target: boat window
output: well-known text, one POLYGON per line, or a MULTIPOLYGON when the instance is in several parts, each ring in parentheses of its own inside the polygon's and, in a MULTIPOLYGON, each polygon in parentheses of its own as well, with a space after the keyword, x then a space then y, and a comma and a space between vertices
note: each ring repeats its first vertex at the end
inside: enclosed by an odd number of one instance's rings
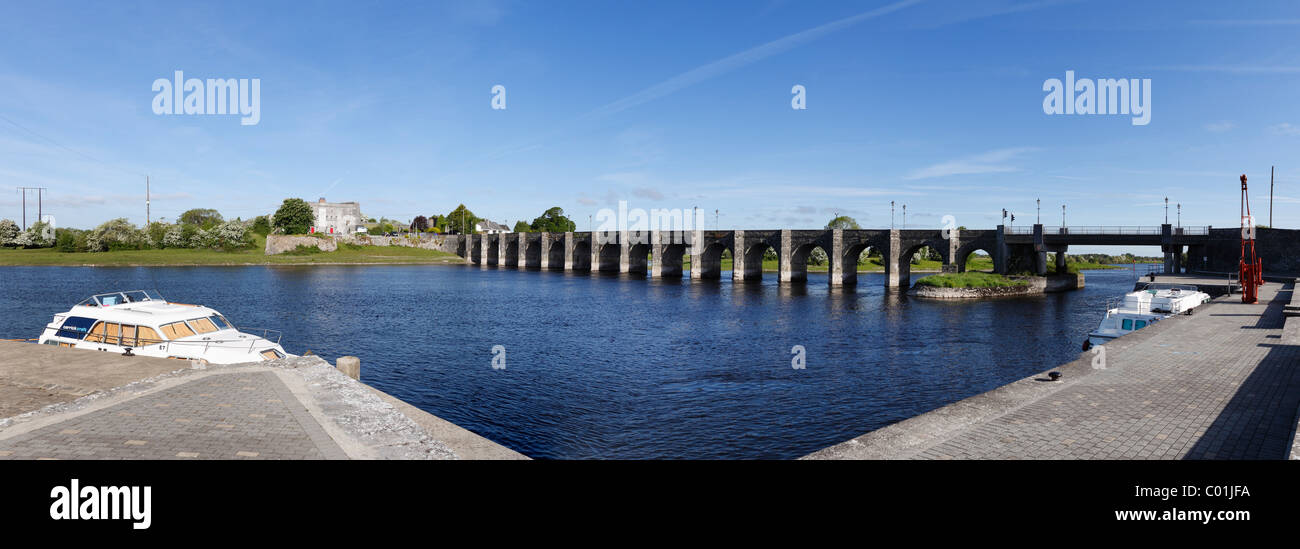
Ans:
POLYGON ((1138 320, 1136 323, 1136 329, 1140 329, 1145 327, 1147 324, 1147 322, 1142 320, 1138 320))
POLYGON ((214 332, 219 329, 214 325, 212 321, 207 318, 199 318, 197 319, 193 319, 188 321, 195 332, 202 334, 214 332))
POLYGON ((94 325, 94 326, 85 339, 91 342, 104 342, 105 323, 101 322, 94 325))
POLYGON ((213 315, 208 319, 220 330, 229 329, 233 328, 222 316, 218 315, 213 315))
POLYGON ((1133 330, 1133 323, 1132 319, 1122 319, 1122 330, 1129 331, 1133 330))
POLYGON ((90 318, 82 317, 69 317, 64 322, 59 329, 56 335, 62 337, 80 339, 85 338, 96 321, 90 318))
POLYGON ((162 341, 157 333, 153 328, 144 326, 139 326, 137 336, 139 345, 144 346, 162 342, 162 341))
POLYGON ((121 325, 121 338, 122 342, 121 345, 129 347, 137 347, 138 345, 137 341, 136 326, 132 325, 121 325))
POLYGON ((168 339, 172 340, 195 335, 195 332, 184 322, 174 322, 161 327, 164 336, 168 339))
POLYGON ((120 325, 116 323, 105 323, 105 327, 104 342, 113 345, 118 345, 120 341, 120 325))
POLYGON ((125 302, 125 297, 119 293, 113 294, 103 294, 94 297, 103 306, 112 306, 121 304, 125 302))

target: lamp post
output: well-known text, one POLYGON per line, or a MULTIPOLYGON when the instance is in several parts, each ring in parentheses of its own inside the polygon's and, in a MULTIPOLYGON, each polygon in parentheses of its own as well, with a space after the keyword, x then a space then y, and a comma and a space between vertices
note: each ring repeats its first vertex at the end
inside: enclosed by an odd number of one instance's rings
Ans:
POLYGON ((1061 225, 1063 230, 1066 226, 1066 205, 1062 203, 1062 223, 1061 225))
POLYGON ((1036 224, 1041 224, 1041 199, 1036 199, 1036 224))
POLYGON ((895 228, 894 216, 895 214, 895 202, 891 200, 891 230, 895 228))
POLYGON ((1181 227, 1181 205, 1179 202, 1177 205, 1176 203, 1177 219, 1177 225, 1180 229, 1181 227))
POLYGON ((902 229, 905 230, 906 228, 906 205, 905 203, 902 207, 902 229))
POLYGON ((1169 200, 1168 197, 1164 197, 1165 209, 1165 219, 1164 223, 1168 225, 1168 215, 1167 217, 1168 209, 1168 204, 1169 200))

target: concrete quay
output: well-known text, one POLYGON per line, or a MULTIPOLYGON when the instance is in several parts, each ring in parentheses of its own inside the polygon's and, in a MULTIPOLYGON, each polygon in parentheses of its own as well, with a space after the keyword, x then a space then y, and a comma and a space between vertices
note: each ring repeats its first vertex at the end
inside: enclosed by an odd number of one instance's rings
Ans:
POLYGON ((344 375, 319 357, 301 357, 261 363, 193 367, 190 362, 69 349, 14 342, 0 343, 0 460, 38 459, 522 459, 526 457, 344 375))
POLYGON ((1218 297, 1189 316, 1174 317, 1114 341, 1053 370, 1064 375, 1054 382, 1044 372, 812 453, 802 459, 1239 459, 1262 460, 1300 459, 1300 319, 1286 314, 1300 309, 1293 282, 1263 285, 1257 304, 1242 304, 1238 295, 1218 297))

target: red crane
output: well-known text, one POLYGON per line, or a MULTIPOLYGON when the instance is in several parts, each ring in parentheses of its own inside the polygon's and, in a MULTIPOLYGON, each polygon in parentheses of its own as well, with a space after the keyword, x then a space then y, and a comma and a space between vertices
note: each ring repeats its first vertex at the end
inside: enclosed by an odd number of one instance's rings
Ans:
POLYGON ((1255 254, 1255 234, 1256 228, 1250 211, 1247 187, 1247 178, 1244 174, 1240 176, 1242 197, 1241 202, 1241 237, 1242 235, 1239 280, 1242 286, 1242 302, 1250 304, 1258 303, 1258 288, 1263 284, 1262 271, 1262 262, 1255 254), (1249 256, 1246 254, 1249 248, 1249 256))

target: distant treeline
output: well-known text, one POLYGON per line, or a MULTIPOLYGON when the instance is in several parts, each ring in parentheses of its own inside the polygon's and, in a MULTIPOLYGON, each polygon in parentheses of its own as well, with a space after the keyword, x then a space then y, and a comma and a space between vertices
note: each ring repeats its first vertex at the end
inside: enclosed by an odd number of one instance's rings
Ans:
POLYGON ((1126 253, 1121 255, 1097 254, 1075 254, 1071 253, 1067 255, 1067 262, 1075 262, 1105 264, 1153 263, 1163 262, 1163 258, 1157 257, 1148 257, 1136 256, 1130 253, 1126 253))

